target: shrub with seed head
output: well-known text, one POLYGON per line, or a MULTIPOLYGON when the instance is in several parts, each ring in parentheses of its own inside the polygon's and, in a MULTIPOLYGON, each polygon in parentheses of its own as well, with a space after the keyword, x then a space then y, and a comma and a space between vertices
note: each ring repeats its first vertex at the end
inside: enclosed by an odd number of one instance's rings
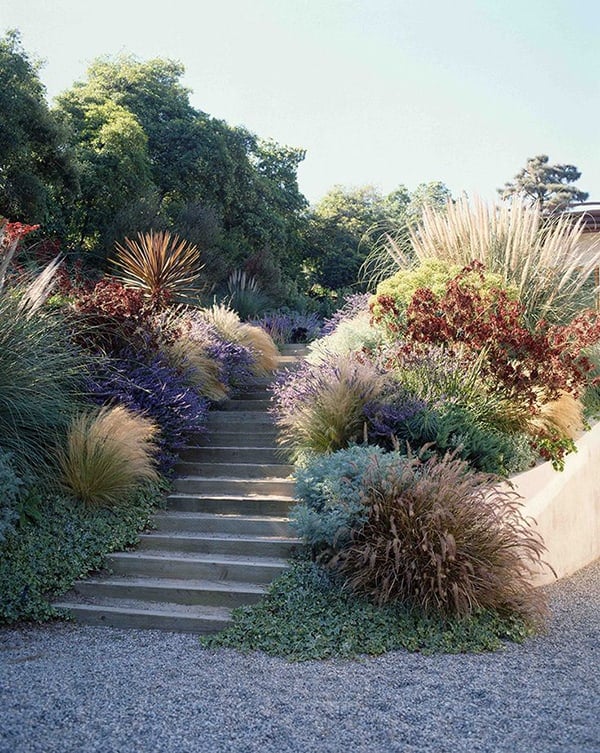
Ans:
POLYGON ((380 604, 396 600, 432 613, 466 616, 478 609, 492 609, 502 613, 518 613, 534 621, 541 619, 544 612, 542 596, 530 583, 531 575, 539 568, 544 547, 540 537, 532 530, 522 514, 517 493, 499 487, 497 477, 473 471, 466 462, 450 455, 441 458, 435 455, 423 462, 416 457, 378 474, 376 461, 364 478, 365 503, 369 508, 368 521, 353 533, 351 542, 329 563, 342 574, 351 588, 380 604))
POLYGON ((79 416, 72 423, 68 434, 66 446, 59 454, 63 486, 88 505, 115 505, 140 482, 146 480, 154 480, 158 478, 152 457, 154 449, 153 440, 157 433, 157 427, 149 420, 118 406, 79 416))

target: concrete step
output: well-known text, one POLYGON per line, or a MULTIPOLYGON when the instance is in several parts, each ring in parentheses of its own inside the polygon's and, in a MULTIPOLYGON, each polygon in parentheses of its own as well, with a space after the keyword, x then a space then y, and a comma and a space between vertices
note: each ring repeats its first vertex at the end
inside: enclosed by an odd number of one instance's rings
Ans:
POLYGON ((307 344, 303 343, 288 343, 279 346, 279 350, 282 355, 290 356, 292 355, 301 358, 309 353, 309 348, 307 344))
POLYGON ((193 553, 234 555, 257 558, 288 558, 302 546, 302 541, 291 537, 273 536, 257 536, 241 534, 227 534, 215 532, 170 532, 168 533, 150 533, 141 535, 139 551, 150 550, 164 552, 168 551, 193 553))
POLYGON ((222 428, 216 432, 212 431, 204 435, 198 434, 191 435, 187 439, 189 447, 237 447, 244 448, 258 446, 275 448, 277 444, 277 431, 274 425, 265 424, 247 428, 249 430, 236 430, 232 424, 227 428, 222 428))
POLYGON ((245 394, 243 398, 239 398, 227 401, 219 405, 219 411, 228 412, 248 412, 252 413, 259 412, 264 413, 268 411, 272 404, 269 398, 263 396, 263 399, 248 399, 245 394))
POLYGON ((220 477, 204 478, 200 476, 190 475, 176 478, 173 483, 173 488, 175 492, 191 495, 246 496, 250 497, 275 496, 292 496, 295 489, 294 481, 277 478, 249 479, 220 477))
POLYGON ((247 463, 268 464, 286 463, 285 454, 281 451, 271 446, 259 447, 218 447, 188 446, 179 452, 182 464, 199 462, 206 463, 247 463))
POLYGON ((74 601, 59 601, 54 603, 55 607, 65 609, 74 619, 83 624, 107 626, 119 628, 150 629, 179 632, 187 632, 197 634, 217 632, 227 627, 231 622, 231 610, 223 607, 195 606, 168 603, 158 604, 143 601, 112 599, 105 599, 97 603, 89 603, 74 601))
POLYGON ((265 411, 257 412, 245 410, 234 411, 220 410, 209 411, 206 425, 207 429, 206 433, 215 432, 222 429, 231 430, 232 426, 237 431, 247 431, 254 430, 255 427, 274 427, 273 419, 271 415, 265 411))
POLYGON ((184 554, 180 552, 134 551, 109 554, 106 558, 106 567, 116 574, 183 579, 216 580, 230 580, 262 584, 270 582, 287 568, 286 560, 279 558, 255 558, 238 555, 212 554, 184 554))
POLYGON ((153 520, 157 527, 157 533, 213 533, 235 535, 289 537, 293 536, 289 523, 288 517, 244 514, 191 513, 170 511, 154 514, 153 520))
POLYGON ((290 495, 261 495, 250 499, 242 495, 197 494, 181 493, 174 492, 169 495, 167 499, 168 510, 184 513, 205 513, 229 515, 287 516, 291 507, 296 504, 296 500, 290 495))
POLYGON ((187 461, 178 463, 176 467, 177 474, 183 477, 222 478, 228 478, 241 480, 268 479, 289 479, 296 468, 292 465, 281 463, 241 463, 227 462, 223 463, 213 462, 193 462, 187 461))
POLYGON ((101 599, 118 599, 189 605, 201 605, 232 608, 246 604, 255 603, 261 599, 265 592, 265 586, 256 584, 230 581, 188 580, 132 576, 111 577, 103 578, 91 578, 75 583, 73 589, 75 594, 95 602, 101 599))

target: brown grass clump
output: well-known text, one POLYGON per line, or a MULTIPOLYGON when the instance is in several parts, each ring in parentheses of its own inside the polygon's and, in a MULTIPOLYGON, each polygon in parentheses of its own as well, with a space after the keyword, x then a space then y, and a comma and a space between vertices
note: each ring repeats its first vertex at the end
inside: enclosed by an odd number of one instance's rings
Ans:
POLYGON ((153 422, 122 407, 118 406, 79 416, 71 424, 65 449, 59 453, 59 462, 62 473, 61 481, 66 488, 87 505, 114 505, 135 488, 138 483, 145 480, 156 480, 158 476, 153 463, 153 440, 158 431, 153 422))
POLYGON ((583 418, 583 407, 580 401, 571 394, 563 391, 557 400, 545 403, 540 407, 539 412, 530 423, 530 431, 537 432, 557 432, 562 436, 575 440, 584 427, 583 418))
POLYGON ((352 589, 379 604, 397 600, 433 614, 465 616, 479 609, 491 609, 503 613, 518 613, 534 622, 541 621, 545 611, 542 595, 531 585, 530 577, 540 567, 543 542, 522 515, 517 493, 499 487, 497 477, 473 471, 466 462, 451 455, 434 456, 424 462, 413 457, 378 479, 376 471, 365 485, 366 492, 365 503, 371 509, 367 523, 353 533, 351 542, 329 563, 344 576, 352 589))
POLYGON ((242 322, 236 312, 224 305, 214 305, 209 308, 201 310, 199 314, 203 319, 211 324, 224 339, 249 347, 255 359, 252 368, 256 375, 264 375, 276 370, 278 363, 279 352, 275 343, 269 334, 260 327, 242 322))
POLYGON ((216 402, 223 400, 228 396, 227 389, 220 379, 220 372, 218 363, 207 354, 202 344, 190 337, 185 332, 180 334, 179 338, 163 346, 171 363, 184 368, 192 383, 204 396, 216 402))
POLYGON ((243 345, 249 347, 255 357, 256 361, 254 365, 254 370, 257 375, 266 375, 276 370, 278 365, 279 351, 275 343, 269 334, 259 326, 247 324, 241 324, 239 332, 239 342, 243 345))

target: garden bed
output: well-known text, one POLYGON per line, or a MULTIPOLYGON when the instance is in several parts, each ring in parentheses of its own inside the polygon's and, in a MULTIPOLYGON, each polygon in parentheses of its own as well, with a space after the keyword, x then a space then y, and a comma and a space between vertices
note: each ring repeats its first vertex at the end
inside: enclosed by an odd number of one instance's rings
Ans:
POLYGON ((544 558, 548 564, 534 579, 535 585, 544 585, 571 574, 600 557, 600 421, 576 441, 578 452, 567 457, 563 472, 556 472, 549 461, 517 475, 511 479, 516 490, 525 500, 524 514, 533 518, 547 548, 544 558))

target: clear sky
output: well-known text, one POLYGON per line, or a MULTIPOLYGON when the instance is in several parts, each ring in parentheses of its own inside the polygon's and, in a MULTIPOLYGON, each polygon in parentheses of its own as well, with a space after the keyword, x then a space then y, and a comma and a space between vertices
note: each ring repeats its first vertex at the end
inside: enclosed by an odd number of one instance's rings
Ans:
POLYGON ((387 193, 402 183, 413 189, 420 181, 443 180, 456 196, 463 191, 489 199, 535 154, 548 153, 551 162, 575 164, 583 173, 577 186, 590 192, 590 200, 600 200, 600 0, 161 0, 0 0, 0 31, 18 27, 27 52, 47 61, 40 74, 51 98, 84 77, 89 62, 98 56, 131 53, 141 59, 160 57, 181 61, 187 70, 182 82, 192 90, 192 105, 233 125, 243 125, 260 136, 308 150, 299 172, 300 189, 314 203, 335 184, 350 186, 374 184, 387 193))

